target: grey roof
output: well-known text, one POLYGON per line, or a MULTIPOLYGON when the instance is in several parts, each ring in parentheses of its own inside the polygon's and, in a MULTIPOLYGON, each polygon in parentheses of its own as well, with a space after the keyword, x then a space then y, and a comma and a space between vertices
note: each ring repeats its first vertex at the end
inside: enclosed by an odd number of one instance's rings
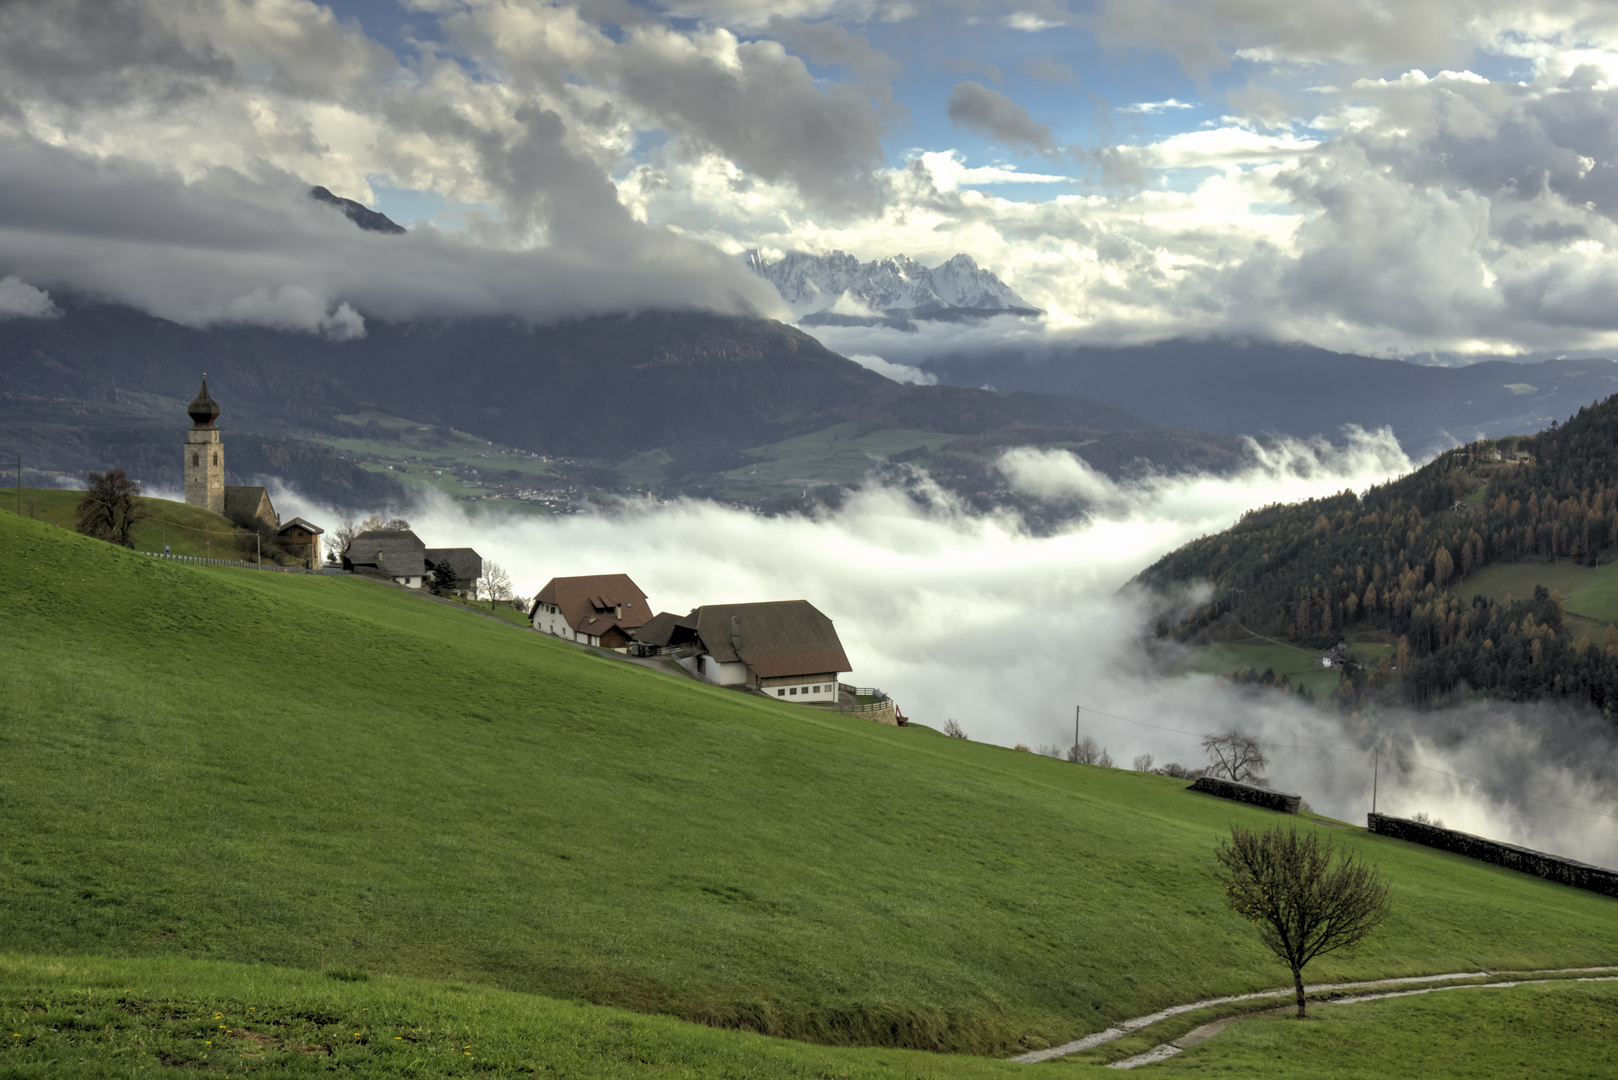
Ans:
POLYGON ((472 548, 463 547, 459 548, 430 548, 425 550, 424 557, 426 562, 435 566, 446 562, 453 571, 458 586, 468 586, 474 581, 483 576, 483 561, 479 553, 472 548))
POLYGON ((634 632, 635 640, 661 648, 685 643, 694 639, 697 626, 694 612, 691 616, 680 616, 667 612, 660 612, 634 632))
POLYGON ((281 526, 278 532, 283 533, 295 527, 299 527, 314 535, 322 535, 324 530, 302 518, 296 516, 281 526))
POLYGON ((805 600, 700 606, 693 614, 697 623, 697 633, 706 652, 720 663, 742 660, 760 677, 838 673, 852 670, 831 620, 805 600), (732 617, 739 618, 740 648, 732 647, 732 617))
POLYGON ((374 567, 390 577, 419 577, 424 575, 425 546, 411 530, 370 530, 356 535, 350 544, 345 558, 355 567, 374 567))
POLYGON ((267 511, 269 523, 274 523, 274 512, 265 488, 261 486, 239 486, 231 485, 224 488, 224 512, 226 517, 243 524, 257 520, 261 509, 267 511))

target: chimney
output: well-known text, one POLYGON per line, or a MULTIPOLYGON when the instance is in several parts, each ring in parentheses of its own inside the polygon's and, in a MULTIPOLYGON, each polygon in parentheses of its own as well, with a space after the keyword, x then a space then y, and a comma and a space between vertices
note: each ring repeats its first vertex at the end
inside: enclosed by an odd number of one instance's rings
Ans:
POLYGON ((623 617, 623 606, 621 603, 615 606, 615 619, 621 620, 623 617))
POLYGON ((741 646, 741 617, 734 614, 731 618, 731 645, 733 650, 739 653, 741 646))

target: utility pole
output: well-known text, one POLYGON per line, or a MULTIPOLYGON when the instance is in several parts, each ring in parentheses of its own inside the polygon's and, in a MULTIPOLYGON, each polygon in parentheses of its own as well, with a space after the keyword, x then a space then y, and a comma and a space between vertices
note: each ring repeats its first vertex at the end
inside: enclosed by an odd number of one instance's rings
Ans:
POLYGON ((1081 707, 1075 705, 1075 729, 1073 749, 1073 759, 1074 763, 1078 763, 1079 757, 1078 749, 1079 743, 1079 730, 1081 707))
POLYGON ((1376 814, 1379 764, 1379 748, 1373 750, 1373 800, 1372 813, 1376 814))
POLYGON ((21 515, 21 499, 20 495, 21 481, 21 459, 19 453, 17 457, 16 480, 16 487, 17 513, 20 518, 21 515))

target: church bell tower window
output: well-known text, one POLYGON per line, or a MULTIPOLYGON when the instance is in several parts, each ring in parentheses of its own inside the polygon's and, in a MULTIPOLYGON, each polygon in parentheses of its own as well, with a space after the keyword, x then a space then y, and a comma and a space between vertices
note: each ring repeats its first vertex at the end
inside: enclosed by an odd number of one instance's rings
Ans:
POLYGON ((193 453, 192 458, 192 463, 193 467, 197 467, 200 463, 200 459, 198 453, 193 453))

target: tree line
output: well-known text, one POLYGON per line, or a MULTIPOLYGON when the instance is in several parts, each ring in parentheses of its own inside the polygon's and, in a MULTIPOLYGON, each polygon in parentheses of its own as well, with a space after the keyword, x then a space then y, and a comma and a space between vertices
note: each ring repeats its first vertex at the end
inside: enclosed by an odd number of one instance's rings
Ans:
POLYGON ((1382 671, 1349 671, 1342 694, 1353 699, 1396 670, 1405 694, 1418 703, 1432 703, 1469 688, 1516 701, 1550 696, 1586 700, 1610 713, 1618 712, 1618 630, 1609 626, 1600 641, 1567 640, 1560 595, 1539 588, 1532 597, 1496 601, 1466 594, 1465 578, 1491 563, 1569 561, 1594 567, 1618 556, 1618 402, 1614 396, 1534 436, 1475 442, 1445 454, 1410 475, 1370 489, 1252 510, 1227 532, 1193 541, 1145 570, 1137 580, 1160 589, 1206 579, 1215 593, 1182 619, 1160 622, 1159 633, 1189 638, 1223 624, 1326 649, 1349 631, 1382 631, 1397 648, 1382 671))

